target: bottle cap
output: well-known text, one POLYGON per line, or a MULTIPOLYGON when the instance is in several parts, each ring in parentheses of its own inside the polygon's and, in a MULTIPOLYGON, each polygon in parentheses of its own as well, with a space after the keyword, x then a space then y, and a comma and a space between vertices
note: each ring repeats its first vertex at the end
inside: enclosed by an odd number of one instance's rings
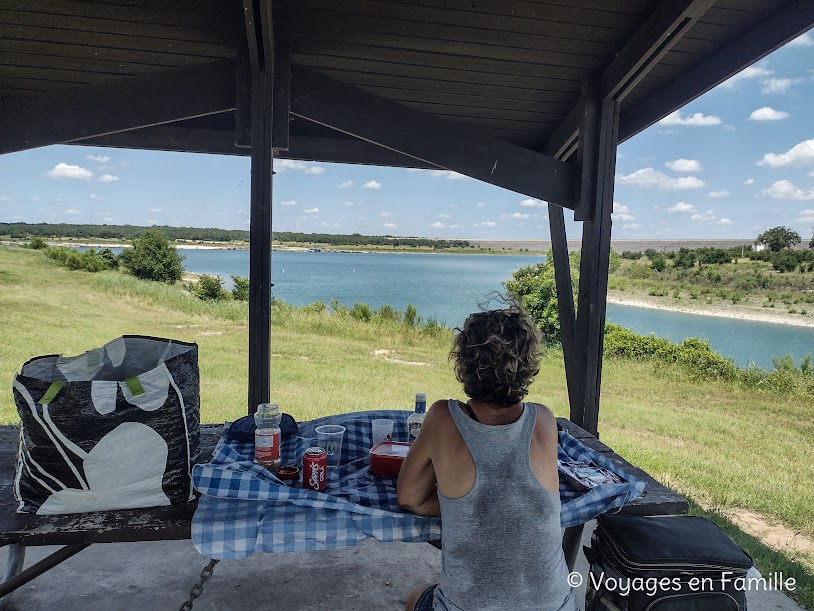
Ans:
POLYGON ((416 404, 415 409, 416 413, 426 413, 426 394, 422 393, 417 393, 415 398, 416 404))

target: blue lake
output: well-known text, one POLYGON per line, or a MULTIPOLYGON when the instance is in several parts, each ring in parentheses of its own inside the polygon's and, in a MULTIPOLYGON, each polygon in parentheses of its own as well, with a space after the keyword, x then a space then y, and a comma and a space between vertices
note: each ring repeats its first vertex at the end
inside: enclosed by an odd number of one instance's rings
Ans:
MULTIPOLYGON (((414 305, 422 317, 433 317, 450 325, 460 325, 468 314, 479 309, 479 304, 485 303, 490 292, 500 290, 502 281, 508 280, 518 267, 542 261, 541 257, 516 255, 454 255, 275 251, 271 259, 275 297, 295 305, 303 305, 316 301, 330 302, 333 298, 347 306, 359 301, 377 308, 385 303, 403 311, 408 303, 414 305)), ((628 327, 639 333, 651 333, 677 341, 689 337, 701 337, 709 340, 715 349, 743 366, 753 363, 765 368, 772 368, 771 356, 790 354, 797 360, 814 350, 814 329, 711 317, 616 305, 608 305, 608 320, 628 327)), ((231 284, 230 275, 248 276, 249 256, 247 251, 205 250, 183 250, 187 270, 198 273, 218 274, 231 284)))

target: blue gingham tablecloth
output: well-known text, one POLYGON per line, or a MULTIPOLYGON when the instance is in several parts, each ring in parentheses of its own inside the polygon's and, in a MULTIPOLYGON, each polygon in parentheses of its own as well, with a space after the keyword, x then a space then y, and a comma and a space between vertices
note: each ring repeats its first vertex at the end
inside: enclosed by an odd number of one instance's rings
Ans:
MULTIPOLYGON (((192 522, 192 540, 197 550, 207 558, 236 559, 246 557, 257 551, 270 552, 309 551, 352 546, 369 537, 386 542, 401 541, 414 542, 434 540, 441 537, 441 519, 418 516, 401 511, 396 502, 396 479, 370 474, 371 419, 388 418, 394 420, 394 440, 406 440, 408 411, 378 410, 331 416, 300 424, 300 434, 281 443, 282 463, 299 466, 305 449, 316 444, 315 427, 325 424, 340 424, 346 427, 339 467, 330 471, 325 490, 320 492, 286 486, 271 473, 253 462, 254 444, 221 438, 209 463, 196 465, 193 470, 193 484, 202 494, 192 522)), ((620 507, 643 494, 645 484, 564 432, 560 432, 559 459, 596 463, 623 477, 624 483, 599 486, 587 492, 574 491, 561 477, 560 483, 562 527, 584 523, 607 511, 620 507)))

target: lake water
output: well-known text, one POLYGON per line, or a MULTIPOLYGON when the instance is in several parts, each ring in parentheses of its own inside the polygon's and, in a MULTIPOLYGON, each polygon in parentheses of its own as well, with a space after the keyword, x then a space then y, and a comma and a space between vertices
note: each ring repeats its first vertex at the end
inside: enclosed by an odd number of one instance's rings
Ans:
MULTIPOLYGON (((317 301, 329 303, 333 298, 348 307, 358 300, 377 308, 385 303, 403 311, 408 303, 414 305, 422 317, 433 317, 450 325, 458 325, 485 300, 490 292, 502 289, 501 282, 509 279, 518 267, 539 262, 542 257, 515 255, 487 255, 350 253, 275 251, 272 258, 273 290, 275 297, 295 305, 303 305, 317 301)), ((792 354, 797 361, 807 353, 814 352, 814 329, 711 317, 616 305, 608 305, 608 320, 630 328, 639 333, 651 333, 677 341, 689 337, 707 338, 715 350, 734 359, 738 365, 745 366, 752 362, 764 368, 772 368, 772 355, 792 354)), ((249 251, 201 250, 183 250, 186 269, 198 273, 218 274, 231 284, 230 275, 248 276, 249 251)))

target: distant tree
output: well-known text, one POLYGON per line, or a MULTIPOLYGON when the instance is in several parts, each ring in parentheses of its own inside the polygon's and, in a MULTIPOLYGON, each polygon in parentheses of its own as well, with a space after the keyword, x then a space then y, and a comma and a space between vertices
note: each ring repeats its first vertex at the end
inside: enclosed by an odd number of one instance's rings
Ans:
POLYGON ((814 237, 813 235, 811 239, 809 242, 809 249, 814 249, 814 237))
MULTIPOLYGON (((510 296, 521 303, 524 308, 535 322, 542 332, 547 342, 554 343, 560 341, 561 333, 557 302, 557 294, 552 253, 550 249, 546 256, 546 261, 535 265, 521 267, 515 271, 511 280, 503 283, 510 296)), ((573 286, 578 286, 578 278, 575 278, 573 286)))
POLYGON ((133 275, 141 279, 163 282, 173 284, 182 278, 184 270, 183 261, 185 257, 179 254, 174 246, 170 244, 164 233, 159 230, 147 230, 141 237, 134 239, 132 248, 124 249, 119 257, 121 261, 133 275))
POLYGON ((693 250, 682 247, 676 254, 674 261, 674 266, 677 268, 682 268, 686 269, 694 266, 696 260, 696 256, 693 250))
POLYGON ((248 301, 250 293, 250 286, 248 278, 234 275, 230 275, 233 282, 232 296, 235 300, 242 301, 248 301))
POLYGON ((118 269, 119 265, 119 261, 117 256, 112 251, 110 248, 104 248, 99 251, 98 255, 106 264, 109 268, 114 270, 118 269))
POLYGON ((219 276, 204 275, 200 276, 199 280, 193 291, 198 298, 207 301, 219 301, 225 299, 228 295, 227 291, 223 288, 223 279, 219 276))
POLYGON ((27 248, 38 250, 42 250, 48 247, 47 243, 40 237, 33 237, 28 243, 24 245, 26 249, 27 248))
POLYGON ((659 272, 663 272, 666 266, 666 262, 664 257, 659 254, 650 257, 651 261, 651 265, 653 269, 659 272))
POLYGON ((756 243, 766 245, 769 250, 773 252, 777 252, 791 247, 801 242, 801 238, 798 233, 786 227, 780 226, 770 229, 757 236, 756 243))

